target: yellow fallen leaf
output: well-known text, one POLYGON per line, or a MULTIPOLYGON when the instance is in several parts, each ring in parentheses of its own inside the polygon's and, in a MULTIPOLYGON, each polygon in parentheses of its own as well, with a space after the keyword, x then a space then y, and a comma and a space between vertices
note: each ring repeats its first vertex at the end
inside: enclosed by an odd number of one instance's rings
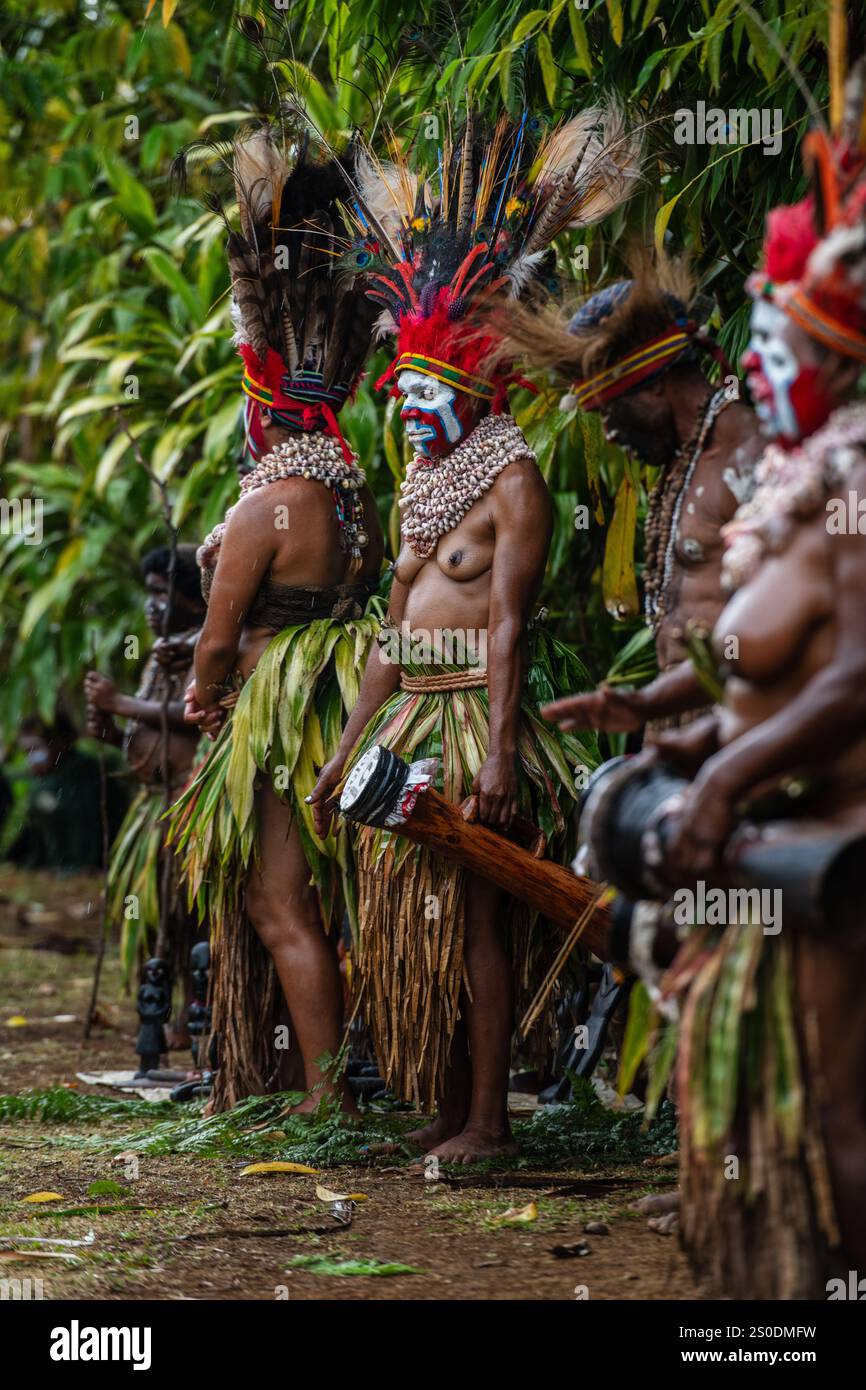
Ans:
POLYGON ((270 1161, 252 1164, 244 1168, 241 1172, 241 1176, 258 1173, 277 1172, 283 1172, 307 1175, 318 1175, 320 1170, 301 1164, 283 1161, 270 1161))
POLYGON ((27 1020, 25 1016, 21 1015, 13 1015, 6 1020, 6 1027, 18 1027, 27 1026, 27 1020))
POLYGON ((341 1194, 330 1190, 318 1184, 315 1191, 318 1199, 324 1202, 348 1201, 359 1202, 367 1201, 369 1197, 365 1194, 357 1193, 341 1194))
POLYGON ((537 1219, 538 1215, 538 1210, 535 1201, 531 1201, 528 1205, 521 1209, 511 1208, 495 1219, 501 1223, 518 1224, 527 1224, 537 1219))
POLYGON ((66 1199, 61 1195, 55 1192, 45 1191, 41 1191, 25 1196, 22 1200, 28 1203, 39 1203, 55 1201, 62 1201, 66 1199))

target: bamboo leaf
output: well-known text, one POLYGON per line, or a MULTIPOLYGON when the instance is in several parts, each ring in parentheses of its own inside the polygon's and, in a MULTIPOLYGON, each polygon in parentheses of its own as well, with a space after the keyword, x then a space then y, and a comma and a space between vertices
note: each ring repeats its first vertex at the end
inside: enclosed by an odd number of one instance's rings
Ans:
POLYGON ((619 620, 635 615, 639 609, 634 561, 637 514, 637 489, 630 479, 624 478, 617 492, 613 516, 606 544, 603 567, 603 592, 606 609, 619 620))

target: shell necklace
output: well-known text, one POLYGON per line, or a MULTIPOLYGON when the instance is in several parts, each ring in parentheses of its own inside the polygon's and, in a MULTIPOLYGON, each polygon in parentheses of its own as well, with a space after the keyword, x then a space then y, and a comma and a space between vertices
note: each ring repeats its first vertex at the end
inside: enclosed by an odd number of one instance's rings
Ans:
MULTIPOLYGON (((244 476, 240 484, 241 497, 273 482, 294 477, 316 480, 329 487, 333 495, 340 531, 342 549, 352 557, 351 569, 360 568, 361 550, 369 543, 365 528, 363 505, 359 494, 366 481, 364 472, 354 463, 347 463, 338 442, 330 436, 318 432, 313 434, 302 434, 280 443, 260 459, 255 468, 244 476)), ((223 521, 216 526, 203 543, 198 552, 200 567, 211 567, 215 562, 213 557, 220 544, 228 521, 235 506, 229 508, 223 521)))
POLYGON ((505 415, 488 415, 481 420, 466 438, 444 457, 433 461, 418 455, 411 462, 400 490, 401 536, 417 555, 426 558, 432 553, 441 537, 453 530, 476 501, 492 487, 497 477, 507 465, 522 458, 536 463, 536 457, 513 419, 505 415))

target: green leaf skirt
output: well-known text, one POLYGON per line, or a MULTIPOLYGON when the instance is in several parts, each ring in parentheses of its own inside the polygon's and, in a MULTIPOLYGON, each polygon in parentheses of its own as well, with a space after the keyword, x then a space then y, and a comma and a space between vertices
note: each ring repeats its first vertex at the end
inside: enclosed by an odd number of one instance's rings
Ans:
MULTIPOLYGON (((733 924, 723 928, 693 927, 661 984, 663 994, 679 1000, 679 1017, 662 1024, 651 1008, 645 1015, 641 1053, 650 1057, 649 1111, 671 1082, 679 1114, 680 1238, 696 1273, 714 1297, 785 1300, 825 1297, 828 1249, 837 1241, 836 1221, 814 1077, 820 1073, 809 1019, 798 1015, 796 977, 798 942, 786 936, 765 936, 759 925, 733 924)), ((638 1027, 633 1009, 628 1028, 638 1027)))
MULTIPOLYGON (((155 949, 161 922, 161 901, 164 845, 166 826, 161 821, 165 808, 163 786, 140 786, 129 807, 112 845, 107 886, 107 922, 119 928, 120 954, 123 982, 128 992, 143 959, 155 949)), ((167 963, 172 980, 176 982, 187 972, 189 953, 195 938, 195 927, 184 905, 174 861, 169 890, 171 897, 167 921, 167 963)))
POLYGON ((354 879, 347 836, 331 831, 325 840, 316 835, 307 801, 321 766, 336 753, 346 716, 355 703, 367 654, 381 626, 375 598, 363 617, 346 621, 327 618, 285 628, 270 641, 240 693, 206 759, 171 809, 169 835, 179 857, 189 899, 211 930, 213 1027, 219 1038, 219 1068, 214 1094, 214 1109, 225 1109, 251 1094, 262 1094, 274 1086, 276 1069, 273 1025, 281 1006, 281 994, 271 960, 245 916, 244 897, 247 877, 258 856, 255 786, 267 777, 287 808, 287 828, 294 821, 318 893, 326 931, 340 923, 344 906, 355 920, 354 879))

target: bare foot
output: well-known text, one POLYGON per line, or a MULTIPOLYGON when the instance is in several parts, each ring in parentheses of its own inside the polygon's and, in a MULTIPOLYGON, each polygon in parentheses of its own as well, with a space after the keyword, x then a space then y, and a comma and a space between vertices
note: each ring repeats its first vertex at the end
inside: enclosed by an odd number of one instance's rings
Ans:
MULTIPOLYGON (((318 1089, 305 1095, 301 1101, 281 1111, 279 1115, 294 1115, 314 1113, 320 1105, 324 1095, 327 1095, 329 1100, 334 1100, 337 1096, 332 1092, 324 1092, 318 1089)), ((358 1117, 360 1113, 350 1089, 346 1088, 340 1097, 340 1108, 344 1114, 358 1117)))
POLYGON ((465 1117, 461 1120, 454 1120, 439 1114, 431 1123, 409 1132, 404 1136, 409 1142, 416 1145, 426 1152, 461 1133, 465 1124, 465 1117))
POLYGON ((430 1152, 442 1162, 466 1165, 489 1158, 513 1155, 517 1153, 517 1148, 508 1129, 493 1131, 468 1125, 461 1133, 443 1142, 430 1152))

